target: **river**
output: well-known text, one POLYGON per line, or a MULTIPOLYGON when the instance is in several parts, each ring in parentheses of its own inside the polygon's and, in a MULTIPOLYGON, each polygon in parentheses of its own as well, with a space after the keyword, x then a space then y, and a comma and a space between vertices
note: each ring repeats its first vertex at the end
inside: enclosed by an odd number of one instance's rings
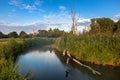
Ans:
POLYGON ((36 80, 120 80, 120 68, 118 67, 103 66, 90 64, 91 63, 86 63, 86 65, 88 65, 92 67, 94 69, 100 72, 102 74, 100 75, 94 74, 88 69, 79 65, 71 60, 70 60, 68 64, 66 64, 67 56, 63 56, 60 52, 52 48, 52 46, 43 46, 45 47, 41 47, 31 48, 31 49, 26 51, 26 52, 21 53, 17 58, 15 64, 19 66, 17 71, 24 76, 29 70, 31 73, 31 79, 36 80))

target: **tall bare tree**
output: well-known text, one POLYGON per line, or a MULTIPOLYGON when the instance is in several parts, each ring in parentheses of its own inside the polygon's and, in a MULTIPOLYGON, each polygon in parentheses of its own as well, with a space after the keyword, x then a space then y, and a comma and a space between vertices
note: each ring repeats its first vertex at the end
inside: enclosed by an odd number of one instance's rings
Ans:
POLYGON ((73 34, 77 34, 77 30, 78 22, 77 22, 79 19, 79 15, 76 15, 75 9, 72 7, 71 9, 71 13, 72 25, 71 30, 73 34))

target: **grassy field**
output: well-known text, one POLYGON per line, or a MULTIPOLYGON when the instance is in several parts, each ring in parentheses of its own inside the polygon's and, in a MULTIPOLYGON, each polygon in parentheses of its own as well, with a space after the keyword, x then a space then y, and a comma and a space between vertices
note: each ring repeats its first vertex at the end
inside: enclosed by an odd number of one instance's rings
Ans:
POLYGON ((116 66, 120 66, 120 37, 116 36, 111 36, 113 35, 108 36, 104 35, 83 35, 77 36, 69 34, 70 35, 65 35, 57 39, 56 44, 55 44, 58 49, 62 51, 65 50, 70 51, 68 52, 76 58, 82 61, 85 61, 97 64, 108 65, 116 66))

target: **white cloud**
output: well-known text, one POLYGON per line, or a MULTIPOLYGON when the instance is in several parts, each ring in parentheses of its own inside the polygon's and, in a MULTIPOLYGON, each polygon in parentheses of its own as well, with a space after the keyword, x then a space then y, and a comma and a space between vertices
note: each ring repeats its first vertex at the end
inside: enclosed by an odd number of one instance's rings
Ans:
MULTIPOLYGON (((48 23, 50 26, 48 27, 58 28, 66 31, 70 31, 71 29, 72 22, 71 19, 71 15, 67 12, 61 12, 59 13, 51 13, 47 15, 44 16, 44 20, 43 21, 48 23)), ((87 29, 89 27, 90 23, 90 19, 81 18, 77 21, 78 23, 78 30, 82 32, 82 30, 86 28, 87 29)))
POLYGON ((114 20, 116 21, 120 20, 120 13, 116 15, 115 16, 114 20))
POLYGON ((64 6, 59 6, 59 9, 64 11, 65 9, 66 11, 66 7, 64 6))
POLYGON ((82 18, 83 19, 79 19, 78 22, 78 28, 79 32, 82 32, 84 28, 85 31, 86 30, 90 30, 90 23, 91 23, 90 19, 86 19, 82 18))
POLYGON ((42 29, 46 29, 47 28, 46 24, 40 22, 38 23, 31 23, 26 25, 26 24, 21 25, 21 24, 12 23, 10 22, 0 21, 0 31, 2 31, 4 33, 8 33, 12 31, 15 31, 19 33, 19 32, 24 31, 28 33, 34 32, 33 31, 33 30, 38 31, 36 30, 42 29))
POLYGON ((15 26, 19 25, 18 24, 10 22, 4 21, 0 21, 0 25, 12 26, 14 25, 15 26))
MULTIPOLYGON (((32 5, 28 3, 26 4, 25 2, 24 4, 22 0, 11 0, 7 3, 10 5, 15 6, 21 9, 25 9, 29 11, 34 10, 38 10, 38 7, 42 5, 43 1, 37 0, 34 1, 32 5)), ((42 10, 42 9, 41 8, 41 10, 42 10)))
POLYGON ((51 13, 47 15, 44 16, 43 20, 33 22, 33 23, 24 24, 20 25, 22 24, 17 24, 9 22, 6 22, 0 21, 0 30, 2 30, 2 32, 7 33, 14 30, 18 32, 18 33, 22 30, 23 30, 29 33, 33 31, 33 29, 37 31, 37 30, 41 29, 45 29, 48 30, 50 28, 59 28, 61 30, 70 31, 71 27, 70 24, 71 22, 70 15, 66 12, 63 13, 63 12, 59 13, 51 13))
POLYGON ((68 12, 61 12, 59 13, 49 13, 49 14, 44 16, 44 21, 52 23, 70 23, 71 21, 71 20, 70 16, 68 12))
POLYGON ((47 23, 48 25, 49 23, 49 27, 63 29, 61 30, 69 31, 70 29, 71 20, 70 16, 68 12, 61 12, 59 13, 51 13, 47 15, 44 16, 44 20, 43 21, 47 23))
MULTIPOLYGON (((43 19, 39 21, 36 21, 32 23, 24 24, 18 24, 9 22, 1 21, 0 22, 0 30, 3 30, 1 31, 7 33, 14 30, 18 32, 18 33, 22 30, 26 31, 28 33, 33 32, 33 29, 36 31, 40 29, 43 29, 48 30, 50 28, 59 28, 61 30, 70 31, 71 29, 71 25, 72 23, 70 14, 67 12, 62 12, 58 13, 49 13, 48 15, 44 15, 43 19)), ((79 26, 78 25, 78 30, 81 30, 85 28, 85 26, 87 26, 90 22, 90 20, 88 19, 81 18, 83 19, 78 20, 79 26)))
POLYGON ((35 10, 36 8, 36 6, 34 5, 23 4, 23 8, 27 10, 35 10))
POLYGON ((21 3, 21 1, 19 0, 11 0, 7 3, 14 6, 19 6, 21 3))
POLYGON ((79 19, 78 22, 80 26, 88 26, 90 23, 90 19, 79 19))
POLYGON ((37 0, 33 3, 37 6, 41 6, 43 2, 44 1, 38 0, 37 0))

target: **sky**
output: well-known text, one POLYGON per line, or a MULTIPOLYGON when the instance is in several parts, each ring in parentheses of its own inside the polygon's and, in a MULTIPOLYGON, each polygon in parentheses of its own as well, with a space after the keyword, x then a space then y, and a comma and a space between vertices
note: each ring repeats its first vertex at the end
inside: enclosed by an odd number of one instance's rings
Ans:
POLYGON ((75 11, 78 19, 79 25, 78 27, 80 31, 81 30, 90 24, 90 19, 93 18, 104 17, 108 17, 116 21, 120 19, 120 0, 1 0, 0 3, 0 31, 2 31, 4 33, 8 33, 12 31, 17 31, 18 33, 23 30, 24 31, 28 32, 26 33, 32 33, 30 32, 36 31, 40 29, 44 29, 48 30, 50 28, 58 28, 61 30, 70 31, 71 29, 71 8, 74 8, 75 11))

